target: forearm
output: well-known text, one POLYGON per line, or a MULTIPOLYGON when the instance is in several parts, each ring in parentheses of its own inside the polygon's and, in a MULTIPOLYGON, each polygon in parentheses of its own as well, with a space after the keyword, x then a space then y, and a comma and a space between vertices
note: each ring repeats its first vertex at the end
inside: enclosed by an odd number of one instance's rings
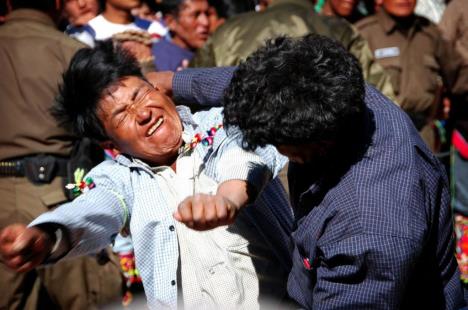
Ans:
POLYGON ((174 101, 181 104, 186 103, 197 104, 207 106, 221 106, 224 93, 224 91, 229 84, 236 67, 218 67, 220 68, 189 69, 183 70, 175 73, 172 82, 172 86, 174 101))
POLYGON ((242 180, 231 180, 221 183, 218 188, 217 194, 222 196, 232 202, 237 209, 239 209, 243 207, 250 202, 254 200, 257 194, 254 187, 247 182, 242 180))
POLYGON ((34 229, 38 229, 43 232, 49 241, 50 245, 47 249, 47 254, 46 259, 41 263, 52 263, 57 261, 66 255, 70 251, 71 247, 71 243, 68 231, 65 227, 54 223, 44 223, 33 226, 29 226, 29 228, 34 229))
MULTIPOLYGON (((85 197, 80 197, 73 202, 59 207, 51 212, 44 213, 33 221, 29 226, 50 227, 59 227, 63 236, 62 241, 70 245, 60 244, 60 248, 65 250, 67 256, 75 256, 88 254, 96 252, 108 245, 112 242, 111 237, 117 234, 123 226, 123 217, 120 213, 119 202, 111 196, 106 196, 106 203, 92 203, 93 199, 80 199, 85 197)), ((55 229, 50 230, 55 233, 55 229)))

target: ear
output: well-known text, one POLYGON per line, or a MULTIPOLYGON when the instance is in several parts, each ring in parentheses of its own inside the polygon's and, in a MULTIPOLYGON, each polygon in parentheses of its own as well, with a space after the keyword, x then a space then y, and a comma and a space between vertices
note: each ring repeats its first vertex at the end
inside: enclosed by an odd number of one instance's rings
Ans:
POLYGON ((176 18, 173 14, 166 14, 164 18, 166 24, 169 30, 174 31, 175 28, 177 27, 176 18))
POLYGON ((107 140, 105 141, 99 143, 99 144, 101 148, 109 150, 113 153, 115 154, 119 154, 121 153, 120 151, 111 140, 107 140))

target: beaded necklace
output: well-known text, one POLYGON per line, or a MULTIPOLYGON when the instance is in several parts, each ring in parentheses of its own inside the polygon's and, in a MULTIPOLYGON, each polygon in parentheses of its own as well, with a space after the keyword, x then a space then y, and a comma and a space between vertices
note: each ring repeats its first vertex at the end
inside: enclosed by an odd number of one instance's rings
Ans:
POLYGON ((205 146, 212 145, 214 138, 214 136, 219 129, 223 127, 222 123, 215 126, 206 131, 206 135, 202 136, 202 134, 200 133, 195 134, 190 143, 185 144, 182 148, 181 154, 189 151, 193 149, 201 142, 201 144, 205 146))

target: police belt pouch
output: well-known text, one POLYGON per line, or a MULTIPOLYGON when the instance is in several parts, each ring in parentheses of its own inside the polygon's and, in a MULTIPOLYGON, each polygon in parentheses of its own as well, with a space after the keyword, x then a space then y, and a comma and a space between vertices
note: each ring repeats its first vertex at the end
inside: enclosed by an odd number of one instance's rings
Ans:
POLYGON ((65 175, 65 170, 66 160, 64 159, 58 158, 52 155, 41 154, 31 157, 25 157, 22 161, 25 176, 34 184, 44 184, 49 183, 57 176, 61 175, 61 176, 65 175))

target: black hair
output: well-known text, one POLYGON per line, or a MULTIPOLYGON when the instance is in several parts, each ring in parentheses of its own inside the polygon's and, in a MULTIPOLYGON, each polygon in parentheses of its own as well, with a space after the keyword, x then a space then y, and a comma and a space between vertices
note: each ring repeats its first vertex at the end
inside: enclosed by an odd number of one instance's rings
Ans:
POLYGON ((251 149, 268 144, 276 145, 299 145, 309 143, 344 140, 356 130, 365 110, 364 98, 365 90, 363 77, 359 62, 337 42, 321 35, 311 34, 301 38, 279 37, 268 42, 239 65, 225 93, 224 102, 224 125, 239 127, 243 134, 243 147, 251 149))
POLYGON ((72 59, 68 69, 63 75, 63 82, 59 89, 55 104, 52 109, 52 113, 60 123, 69 127, 77 135, 81 137, 88 137, 98 141, 103 141, 108 139, 104 129, 97 115, 98 102, 103 96, 108 88, 116 84, 123 78, 127 76, 134 76, 143 77, 137 62, 132 56, 120 47, 109 40, 97 43, 96 48, 84 48, 78 51, 72 59))
POLYGON ((157 2, 157 7, 154 7, 155 11, 160 11, 163 15, 170 14, 176 16, 178 16, 179 12, 180 12, 181 6, 186 0, 163 0, 159 2, 157 2))
POLYGON ((220 18, 228 18, 247 12, 256 10, 255 9, 256 2, 253 0, 208 0, 210 6, 214 7, 217 13, 220 18))
MULTIPOLYGON (((35 9, 43 11, 57 10, 58 8, 57 7, 56 0, 11 0, 11 5, 12 9, 27 8, 35 9)), ((63 5, 63 0, 60 0, 60 4, 63 5)))

